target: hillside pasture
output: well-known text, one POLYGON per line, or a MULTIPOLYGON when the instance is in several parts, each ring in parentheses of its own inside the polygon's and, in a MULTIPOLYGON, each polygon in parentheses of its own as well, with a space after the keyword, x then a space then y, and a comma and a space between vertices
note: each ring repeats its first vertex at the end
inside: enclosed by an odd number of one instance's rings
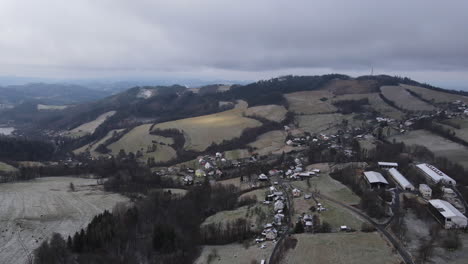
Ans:
POLYGON ((311 177, 309 181, 311 187, 308 186, 306 181, 295 181, 291 183, 292 186, 308 193, 315 191, 319 191, 323 194, 342 202, 350 205, 359 204, 360 198, 347 187, 340 182, 335 180, 328 175, 330 170, 328 164, 321 163, 319 164, 314 164, 307 167, 308 170, 315 168, 322 170, 318 176, 311 177))
POLYGON ((329 133, 336 133, 344 120, 348 120, 348 126, 359 127, 365 123, 361 120, 354 119, 354 114, 345 115, 338 113, 333 113, 331 114, 326 114, 304 115, 300 115, 295 117, 298 122, 299 128, 306 132, 313 134, 322 133, 328 134, 329 133))
POLYGON ((66 132, 65 131, 65 136, 74 137, 81 137, 86 135, 93 134, 98 127, 107 119, 112 116, 117 112, 115 111, 109 111, 99 116, 94 120, 83 124, 77 127, 66 132))
POLYGON ((123 136, 117 141, 109 145, 108 147, 114 155, 118 154, 122 148, 127 153, 131 152, 135 154, 139 151, 143 154, 142 160, 146 160, 150 157, 154 157, 156 162, 165 162, 177 157, 176 151, 169 145, 173 144, 173 140, 174 139, 150 134, 151 124, 146 124, 135 127, 123 136), (149 146, 150 148, 153 144, 156 146, 156 150, 153 152, 147 152, 149 146))
POLYGON ((287 135, 286 131, 278 130, 274 130, 276 131, 271 131, 263 134, 257 137, 256 141, 248 144, 255 149, 255 152, 262 156, 272 154, 272 153, 277 154, 281 154, 282 150, 286 145, 285 143, 287 135))
POLYGON ((409 93, 404 87, 400 86, 383 86, 380 88, 384 97, 393 102, 399 107, 411 111, 432 111, 436 109, 433 106, 423 101, 409 93))
POLYGON ((118 194, 107 193, 102 190, 102 186, 96 184, 98 180, 69 177, 49 177, 24 182, 0 184, 0 220, 1 224, 0 247, 0 263, 19 264, 25 263, 34 250, 45 240, 49 238, 55 232, 62 234, 65 238, 84 228, 94 216, 106 210, 111 210, 117 203, 128 202, 128 199, 118 194), (74 183, 75 191, 70 191, 69 184, 74 183))
POLYGON ((383 116, 395 119, 402 119, 404 115, 401 111, 389 105, 380 97, 378 93, 368 93, 364 94, 347 94, 335 96, 332 101, 332 103, 345 100, 357 100, 365 98, 369 99, 369 104, 371 108, 378 112, 383 116))
POLYGON ((222 264, 253 263, 259 263, 263 260, 268 260, 275 246, 274 242, 268 241, 263 243, 267 248, 261 249, 259 244, 251 245, 246 249, 243 244, 237 243, 219 246, 203 246, 202 251, 199 258, 193 263, 198 264, 206 264, 213 263, 222 264))
POLYGON ((157 124, 153 129, 178 129, 179 131, 183 131, 186 142, 184 148, 188 150, 199 151, 203 151, 213 143, 219 144, 224 140, 229 140, 240 137, 244 129, 257 127, 261 126, 261 122, 243 116, 246 106, 245 102, 243 103, 238 103, 235 109, 230 110, 219 113, 208 115, 178 120, 157 124))
POLYGON ((305 115, 312 114, 329 113, 333 113, 337 111, 337 108, 330 104, 329 99, 330 101, 334 94, 327 90, 319 90, 315 91, 304 91, 286 94, 283 96, 286 98, 289 105, 289 110, 297 114, 301 114, 305 115))
POLYGON ((468 103, 468 97, 460 95, 442 92, 422 87, 402 84, 401 85, 403 88, 408 89, 414 92, 419 95, 426 100, 432 101, 435 103, 450 103, 459 100, 465 103, 468 103))
POLYGON ((102 154, 98 152, 96 152, 96 148, 100 145, 103 144, 115 134, 113 133, 118 133, 123 131, 125 129, 115 129, 117 130, 112 130, 107 133, 104 137, 94 142, 85 145, 73 151, 74 154, 80 154, 89 151, 90 155, 95 158, 101 156, 102 154))
POLYGON ((233 210, 223 211, 217 213, 205 219, 201 226, 204 226, 210 224, 220 224, 224 225, 228 222, 233 222, 239 219, 244 219, 250 222, 251 229, 257 232, 261 231, 263 227, 272 216, 273 218, 273 211, 270 206, 259 203, 252 206, 243 206, 233 210), (260 218, 259 214, 264 215, 260 218))
POLYGON ((351 94, 369 93, 378 92, 377 82, 373 80, 332 80, 326 86, 321 89, 327 90, 331 92, 336 95, 351 94))
POLYGON ((67 108, 69 106, 65 105, 50 105, 38 104, 37 106, 37 110, 41 111, 42 110, 63 110, 67 108))
POLYGON ((401 259, 397 254, 393 252, 388 242, 381 237, 379 233, 360 233, 362 232, 346 233, 313 234, 297 234, 293 236, 299 241, 295 248, 288 250, 282 264, 309 263, 312 259, 315 263, 326 264, 353 264, 370 263, 393 264, 401 263, 401 259))
POLYGON ((285 107, 284 106, 276 105, 260 105, 262 106, 257 106, 248 108, 245 112, 245 115, 249 117, 259 117, 267 119, 271 121, 278 122, 280 122, 284 120, 286 116, 287 111, 285 107))
POLYGON ((18 170, 18 169, 6 163, 2 162, 0 162, 0 173, 3 172, 10 173, 17 172, 18 170))
POLYGON ((234 160, 246 158, 251 156, 248 150, 246 149, 234 149, 236 150, 232 150, 224 152, 224 155, 226 159, 230 160, 234 160))
POLYGON ((468 168, 468 148, 462 145, 449 140, 434 134, 428 131, 424 130, 416 130, 408 132, 408 133, 388 138, 391 142, 394 138, 398 142, 402 142, 406 145, 419 145, 425 147, 434 153, 436 157, 444 157, 465 167, 468 168))

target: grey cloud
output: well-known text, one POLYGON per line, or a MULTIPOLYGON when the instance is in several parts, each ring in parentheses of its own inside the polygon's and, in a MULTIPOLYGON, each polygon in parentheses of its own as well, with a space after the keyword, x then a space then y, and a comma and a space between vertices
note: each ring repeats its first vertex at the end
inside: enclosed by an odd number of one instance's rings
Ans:
POLYGON ((366 71, 373 66, 389 72, 457 72, 466 73, 468 69, 467 1, 404 0, 384 1, 367 0, 353 1, 304 1, 298 0, 282 1, 278 0, 238 1, 207 0, 191 1, 158 1, 142 0, 138 1, 110 0, 93 1, 29 0, 3 0, 0 5, 0 74, 17 74, 78 76, 153 73, 228 74, 251 77, 252 73, 279 72, 286 70, 302 72, 304 68, 312 72, 326 69, 348 72, 366 71))

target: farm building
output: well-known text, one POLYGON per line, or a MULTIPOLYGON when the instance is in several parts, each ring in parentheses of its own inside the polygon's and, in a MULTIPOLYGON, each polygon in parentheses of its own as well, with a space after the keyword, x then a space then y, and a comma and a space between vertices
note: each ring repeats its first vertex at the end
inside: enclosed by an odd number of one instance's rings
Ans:
POLYGON ((390 176, 397 182, 399 186, 405 190, 409 191, 413 191, 414 190, 414 186, 396 169, 395 168, 391 168, 388 172, 389 172, 390 176))
POLYGON ((370 188, 374 189, 375 188, 379 188, 377 189, 384 188, 388 184, 387 180, 378 172, 372 171, 367 171, 365 172, 364 173, 364 177, 370 188))
POLYGON ((378 164, 379 168, 386 169, 396 168, 398 167, 398 163, 390 162, 378 162, 378 164))
POLYGON ((443 200, 438 199, 434 199, 429 201, 430 205, 430 210, 432 213, 441 224, 443 224, 444 228, 448 229, 453 228, 466 228, 468 220, 466 216, 465 216, 457 209, 448 202, 443 200))
POLYGON ((432 190, 428 185, 424 184, 420 184, 419 187, 419 191, 424 199, 430 199, 432 196, 432 190))
POLYGON ((415 166, 422 172, 422 173, 426 179, 428 181, 436 184, 440 182, 444 183, 445 184, 455 185, 456 181, 435 167, 429 164, 423 163, 415 166))

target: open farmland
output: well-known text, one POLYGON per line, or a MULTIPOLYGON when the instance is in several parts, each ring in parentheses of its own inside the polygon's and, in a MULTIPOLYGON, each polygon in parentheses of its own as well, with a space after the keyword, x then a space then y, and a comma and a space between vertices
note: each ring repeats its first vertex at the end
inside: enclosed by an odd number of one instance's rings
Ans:
POLYGON ((93 157, 97 157, 103 154, 96 152, 96 148, 100 145, 105 143, 106 141, 112 137, 114 133, 118 133, 124 130, 122 129, 118 129, 116 130, 112 130, 108 132, 106 136, 99 140, 89 144, 83 146, 73 151, 75 155, 76 154, 79 154, 89 151, 91 156, 93 157))
POLYGON ((251 128, 261 126, 259 121, 249 118, 243 117, 246 106, 245 102, 243 103, 238 103, 235 109, 230 110, 219 113, 208 115, 178 120, 157 124, 153 129, 177 129, 184 132, 185 140, 185 150, 203 151, 210 146, 213 142, 219 144, 224 140, 228 140, 239 137, 245 128, 251 128))
POLYGON ((378 112, 382 115, 390 118, 397 119, 401 119, 405 115, 401 111, 389 105, 384 101, 382 99, 379 95, 379 93, 369 93, 365 94, 346 94, 337 96, 333 98, 332 103, 339 101, 346 100, 357 100, 365 98, 369 99, 369 104, 374 110, 378 112))
POLYGON ((273 217, 273 210, 271 206, 265 205, 261 203, 258 203, 252 206, 243 206, 233 210, 219 212, 207 218, 202 224, 202 226, 214 223, 215 224, 222 224, 224 225, 229 222, 233 222, 239 219, 244 219, 250 222, 252 230, 257 232, 261 231, 263 227, 267 222, 267 221, 273 217))
POLYGON ((328 164, 323 163, 319 164, 314 164, 307 167, 307 169, 317 168, 321 170, 319 176, 312 177, 309 181, 311 187, 308 186, 306 181, 297 181, 291 182, 292 186, 308 193, 313 191, 317 191, 330 197, 347 204, 359 204, 360 200, 359 196, 353 193, 349 188, 338 181, 335 180, 329 176, 329 168, 328 164))
POLYGON ((289 110, 297 114, 308 114, 331 113, 336 112, 337 108, 330 104, 329 100, 333 97, 332 93, 326 90, 319 90, 317 91, 304 91, 287 94, 284 95, 288 102, 289 106, 289 110))
POLYGON ((5 172, 9 173, 18 171, 18 169, 6 163, 2 162, 0 162, 0 174, 1 172, 5 172))
POLYGON ((360 127, 364 122, 361 120, 357 120, 352 117, 356 116, 353 114, 345 115, 337 113, 327 114, 305 115, 301 115, 296 117, 299 124, 299 128, 303 130, 312 134, 317 133, 335 133, 339 129, 338 126, 342 124, 343 120, 347 120, 349 126, 360 127))
POLYGON ((65 105, 50 105, 38 104, 37 106, 37 110, 41 111, 42 110, 63 110, 67 108, 69 106, 65 105))
POLYGON ((226 151, 224 154, 226 159, 231 160, 243 159, 244 158, 250 157, 250 154, 248 150, 246 149, 236 149, 234 150, 226 151))
POLYGON ((468 148, 462 145, 446 139, 430 132, 425 130, 415 130, 408 133, 388 138, 391 142, 394 138, 398 142, 402 142, 408 145, 419 145, 423 146, 427 148, 434 153, 436 157, 444 157, 454 162, 458 163, 468 169, 468 161, 466 157, 468 157, 468 148))
POLYGON ((117 141, 109 145, 108 147, 114 155, 118 154, 121 149, 125 150, 126 153, 133 152, 135 155, 139 150, 143 155, 142 159, 146 161, 150 157, 154 157, 156 162, 163 162, 171 160, 177 156, 175 150, 169 145, 173 144, 173 139, 164 137, 157 135, 151 135, 149 131, 151 127, 151 124, 145 124, 134 128, 127 133, 123 136, 117 141), (147 152, 148 148, 153 146, 153 143, 156 147, 156 150, 152 152, 147 152))
POLYGON ((85 227, 94 216, 106 210, 111 210, 118 202, 127 202, 128 199, 118 194, 107 193, 102 190, 101 186, 96 185, 97 180, 67 177, 48 177, 25 182, 0 184, 0 220, 1 224, 0 243, 0 263, 17 264, 25 264, 31 252, 55 232, 59 233, 66 237, 85 227), (73 182, 76 191, 72 193, 69 189, 69 182, 73 182))
POLYGON ((373 80, 333 80, 328 83, 323 89, 325 89, 331 92, 336 95, 351 94, 367 93, 378 92, 377 86, 377 82, 373 80))
POLYGON ((399 107, 411 111, 431 111, 435 109, 432 105, 429 104, 410 94, 404 87, 400 86, 383 86, 380 88, 384 97, 393 102, 399 107))
POLYGON ((271 121, 278 122, 280 122, 284 120, 286 116, 287 111, 285 107, 284 106, 274 105, 263 105, 261 106, 257 106, 249 108, 245 111, 245 115, 251 117, 259 117, 267 119, 271 121))
POLYGON ((295 248, 287 251, 285 258, 282 263, 286 264, 309 263, 314 259, 314 263, 327 264, 353 264, 370 263, 393 264, 397 264, 401 262, 400 257, 392 252, 392 248, 388 244, 378 233, 367 233, 356 232, 352 233, 339 233, 317 234, 297 234, 293 236, 299 241, 295 248))
POLYGON ((115 111, 109 111, 99 116, 94 120, 90 122, 86 123, 83 124, 65 133, 66 136, 75 137, 81 137, 89 134, 93 134, 98 127, 108 118, 112 116, 117 112, 115 111))
POLYGON ((271 131, 263 134, 258 137, 255 142, 250 143, 249 146, 255 148, 257 153, 261 155, 267 155, 273 153, 277 153, 281 154, 282 151, 285 146, 285 144, 287 133, 281 130, 274 130, 276 131, 271 131))
POLYGON ((433 90, 426 88, 417 86, 413 86, 401 84, 401 86, 414 92, 419 95, 426 100, 432 101, 435 103, 448 103, 453 102, 457 100, 463 101, 464 103, 468 103, 468 97, 460 95, 442 92, 440 91, 433 90))
POLYGON ((219 264, 256 263, 260 263, 261 260, 268 260, 272 252, 275 245, 272 241, 269 241, 262 243, 267 247, 261 250, 260 245, 251 245, 246 249, 243 244, 234 243, 226 245, 218 246, 203 246, 201 254, 199 258, 194 262, 197 264, 204 264, 215 263, 219 264), (258 262, 251 262, 255 260, 258 262))
POLYGON ((445 121, 447 122, 445 123, 437 123, 437 124, 442 126, 446 129, 451 131, 454 132, 456 137, 466 142, 468 142, 468 120, 466 119, 450 119, 445 121))

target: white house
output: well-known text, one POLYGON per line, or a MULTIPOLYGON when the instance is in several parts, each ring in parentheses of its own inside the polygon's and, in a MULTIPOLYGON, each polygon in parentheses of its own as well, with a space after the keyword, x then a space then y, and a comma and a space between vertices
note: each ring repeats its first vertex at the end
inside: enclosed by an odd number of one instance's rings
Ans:
POLYGON ((420 184, 419 187, 419 191, 424 199, 431 199, 432 195, 432 190, 428 185, 424 184, 420 184))
POLYGON ((383 169, 397 168, 398 167, 398 163, 392 162, 378 162, 378 166, 383 169))
POLYGON ((391 177, 397 182, 399 186, 405 190, 412 191, 414 190, 414 186, 396 169, 394 168, 390 168, 388 171, 391 177))
POLYGON ((378 172, 372 171, 367 171, 365 172, 364 173, 364 177, 371 188, 379 188, 377 189, 383 188, 388 184, 387 180, 378 172))
POLYGON ((441 182, 445 184, 456 185, 456 181, 432 165, 424 163, 416 165, 416 166, 423 174, 427 181, 437 184, 437 183, 441 182))
POLYGON ((468 219, 457 209, 448 202, 443 200, 437 199, 429 200, 430 206, 431 211, 436 218, 443 224, 444 228, 448 229, 455 228, 466 228, 468 223, 468 219))
POLYGON ((292 190, 293 197, 300 197, 301 193, 301 191, 299 189, 295 188, 292 190))
POLYGON ((284 203, 280 200, 279 200, 275 202, 274 206, 274 210, 276 211, 283 210, 284 208, 284 203))

